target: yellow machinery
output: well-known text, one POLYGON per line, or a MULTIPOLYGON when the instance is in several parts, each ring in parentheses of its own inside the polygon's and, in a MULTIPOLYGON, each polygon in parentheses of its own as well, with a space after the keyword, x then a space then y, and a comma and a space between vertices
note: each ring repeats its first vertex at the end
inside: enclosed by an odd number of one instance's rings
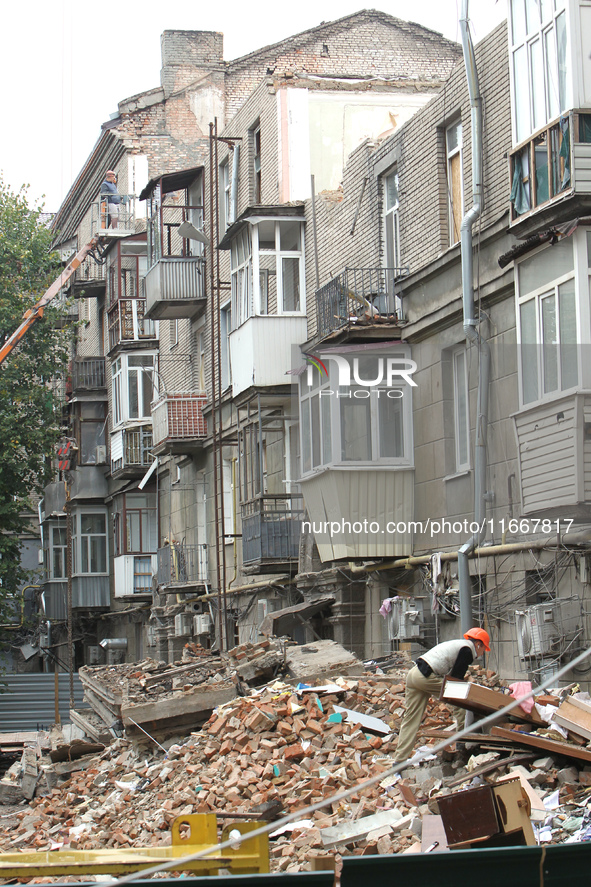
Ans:
POLYGON ((181 865, 178 869, 206 876, 217 875, 221 867, 235 874, 268 873, 269 869, 268 839, 266 834, 251 838, 246 837, 249 832, 261 828, 261 822, 241 822, 225 826, 219 842, 217 835, 217 820, 215 814, 193 814, 177 818, 172 824, 172 845, 141 848, 114 848, 94 850, 39 851, 0 853, 0 878, 5 879, 53 876, 103 874, 122 875, 139 871, 204 851, 233 838, 233 846, 181 865), (237 836, 229 834, 236 831, 245 836, 238 844, 237 836))

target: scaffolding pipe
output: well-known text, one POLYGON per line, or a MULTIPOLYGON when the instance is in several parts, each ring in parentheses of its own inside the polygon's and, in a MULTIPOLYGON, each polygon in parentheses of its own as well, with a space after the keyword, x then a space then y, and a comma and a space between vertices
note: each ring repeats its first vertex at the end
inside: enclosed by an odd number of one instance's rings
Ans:
POLYGON ((461 631, 463 635, 472 626, 472 590, 469 567, 469 557, 486 539, 486 493, 488 401, 488 393, 490 377, 490 348, 478 330, 474 301, 472 232, 474 224, 481 215, 483 204, 482 157, 482 102, 472 42, 469 30, 468 11, 469 0, 462 0, 460 26, 465 67, 470 99, 471 117, 473 205, 462 220, 460 237, 461 253, 463 308, 463 328, 467 340, 476 344, 479 358, 474 467, 474 520, 480 528, 458 550, 458 570, 461 631))

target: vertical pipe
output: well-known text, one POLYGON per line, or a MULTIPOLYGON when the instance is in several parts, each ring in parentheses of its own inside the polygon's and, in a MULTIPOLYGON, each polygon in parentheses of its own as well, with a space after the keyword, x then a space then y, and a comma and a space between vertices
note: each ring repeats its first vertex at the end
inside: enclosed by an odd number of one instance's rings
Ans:
POLYGON ((473 280, 472 227, 482 213, 483 201, 482 158, 482 101, 468 19, 468 0, 462 0, 460 26, 465 67, 471 108, 472 171, 473 206, 465 215, 461 225, 461 246, 464 331, 467 339, 477 345, 479 358, 474 475, 474 520, 480 528, 458 550, 458 566, 461 630, 464 634, 472 625, 472 594, 468 556, 486 539, 486 474, 487 466, 486 439, 488 419, 488 393, 490 374, 490 348, 477 329, 478 322, 475 315, 473 280))
POLYGON ((215 253, 214 225, 217 213, 214 207, 214 199, 217 203, 218 194, 213 182, 217 183, 217 175, 214 166, 214 125, 210 122, 209 129, 210 192, 210 286, 211 348, 212 438, 214 503, 214 520, 218 617, 218 637, 220 650, 223 650, 222 621, 222 601, 221 574, 219 556, 219 525, 217 469, 217 435, 216 416, 217 394, 215 349, 216 339, 215 330, 216 316, 214 292, 215 263, 214 259, 215 253))

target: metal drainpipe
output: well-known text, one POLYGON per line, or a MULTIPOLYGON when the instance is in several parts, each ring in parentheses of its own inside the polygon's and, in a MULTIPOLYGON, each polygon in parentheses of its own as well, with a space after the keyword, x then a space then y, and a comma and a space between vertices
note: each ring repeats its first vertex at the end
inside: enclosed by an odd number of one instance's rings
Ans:
POLYGON ((462 0, 462 9, 459 23, 471 106, 472 165, 473 205, 464 217, 461 226, 461 245, 463 312, 463 328, 467 339, 477 345, 479 358, 474 478, 474 522, 478 523, 479 529, 458 550, 458 568, 461 630, 464 634, 472 625, 472 592, 469 567, 469 555, 486 539, 486 478, 487 462, 486 445, 488 414, 488 392, 490 376, 490 348, 477 329, 478 322, 475 315, 473 275, 472 227, 482 213, 483 201, 482 158, 482 103, 472 41, 469 30, 468 15, 469 0, 462 0))

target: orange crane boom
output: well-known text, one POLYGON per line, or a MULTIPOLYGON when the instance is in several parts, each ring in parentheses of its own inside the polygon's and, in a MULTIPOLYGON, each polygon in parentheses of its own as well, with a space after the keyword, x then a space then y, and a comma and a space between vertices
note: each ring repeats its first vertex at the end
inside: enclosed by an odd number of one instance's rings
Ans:
POLYGON ((36 320, 43 317, 44 308, 48 305, 72 276, 87 256, 99 243, 99 237, 95 236, 92 240, 83 247, 68 264, 57 279, 50 286, 38 302, 24 313, 22 322, 12 335, 5 342, 0 349, 0 366, 36 320))

